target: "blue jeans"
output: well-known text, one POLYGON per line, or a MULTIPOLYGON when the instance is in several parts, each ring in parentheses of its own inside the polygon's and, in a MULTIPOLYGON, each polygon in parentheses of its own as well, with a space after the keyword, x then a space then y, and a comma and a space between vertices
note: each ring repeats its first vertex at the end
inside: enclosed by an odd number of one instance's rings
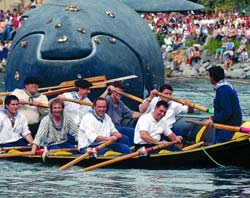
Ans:
MULTIPOLYGON (((105 148, 104 148, 99 151, 98 150, 98 155, 102 155, 108 151, 116 151, 124 154, 128 154, 132 152, 131 151, 128 145, 126 144, 128 144, 128 140, 129 138, 127 136, 123 135, 122 138, 121 138, 116 142, 114 142, 110 145, 105 148)), ((86 149, 82 149, 79 151, 83 154, 86 153, 86 149)), ((91 149, 92 148, 96 147, 96 145, 90 145, 91 149)))
POLYGON ((0 147, 8 147, 23 146, 27 146, 28 144, 28 143, 25 139, 21 138, 22 139, 17 140, 19 141, 4 144, 0 144, 0 147))
POLYGON ((134 142, 133 144, 134 138, 134 129, 129 127, 126 127, 116 126, 116 129, 123 135, 127 136, 129 140, 128 142, 128 146, 131 146, 129 147, 133 146, 134 142))
POLYGON ((215 144, 229 141, 231 140, 233 136, 233 132, 228 131, 224 130, 216 130, 215 135, 215 142, 214 142, 215 144))

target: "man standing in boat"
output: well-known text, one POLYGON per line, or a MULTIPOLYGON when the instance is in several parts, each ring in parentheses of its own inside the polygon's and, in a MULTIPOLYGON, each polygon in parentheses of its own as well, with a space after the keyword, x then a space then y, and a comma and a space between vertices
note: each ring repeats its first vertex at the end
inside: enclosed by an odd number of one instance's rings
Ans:
MULTIPOLYGON (((162 100, 168 103, 168 109, 166 115, 162 118, 165 122, 168 127, 176 134, 183 136, 185 136, 185 135, 184 131, 174 127, 173 126, 176 121, 176 117, 175 116, 181 113, 191 113, 194 111, 193 108, 183 105, 171 100, 168 98, 161 96, 157 96, 157 89, 156 91, 155 89, 151 91, 149 96, 141 103, 139 107, 139 111, 143 113, 148 113, 153 111, 158 101, 162 100)), ((159 92, 165 95, 172 96, 173 90, 172 86, 168 85, 169 84, 165 84, 160 87, 159 92)), ((191 103, 191 101, 189 100, 184 100, 187 105, 191 103)))
POLYGON ((16 96, 12 95, 10 95, 5 98, 4 105, 4 109, 0 111, 0 147, 21 146, 26 146, 28 143, 31 144, 33 143, 33 139, 30 131, 25 117, 19 112, 18 111, 19 104, 19 100, 16 96))
MULTIPOLYGON (((90 88, 92 85, 93 84, 84 79, 80 79, 75 81, 75 91, 63 93, 63 94, 58 97, 62 100, 71 99, 75 100, 84 101, 90 104, 91 104, 91 102, 88 97, 87 97, 90 92, 90 88)), ((78 127, 83 116, 84 115, 89 112, 92 108, 89 106, 85 105, 81 105, 76 103, 65 101, 65 106, 64 110, 75 122, 78 125, 78 127)))
MULTIPOLYGON (((155 145, 164 144, 166 147, 169 146, 169 142, 165 140, 164 136, 168 138, 168 139, 172 141, 177 140, 180 144, 182 140, 182 136, 176 136, 176 134, 172 132, 172 130, 167 126, 166 122, 162 119, 165 115, 167 111, 168 107, 168 103, 164 101, 158 101, 155 106, 153 111, 142 115, 139 119, 136 125, 135 130, 134 141, 136 149, 136 150, 142 147, 151 147, 155 145)), ((169 150, 175 150, 173 151, 179 150, 178 147, 174 146, 170 146, 169 150)))
POLYGON ((33 138, 34 137, 37 131, 41 118, 48 113, 48 109, 43 107, 40 107, 41 104, 48 104, 48 98, 44 95, 38 92, 38 88, 39 82, 37 78, 33 77, 27 77, 25 80, 25 89, 16 89, 10 94, 17 96, 19 100, 21 105, 19 110, 26 118, 28 122, 29 128, 32 133, 33 138))
MULTIPOLYGON (((219 66, 214 66, 209 69, 209 73, 210 79, 211 84, 215 86, 214 88, 216 92, 214 100, 214 115, 204 122, 208 125, 212 125, 213 123, 217 123, 235 126, 240 126, 242 123, 242 116, 241 109, 237 93, 230 83, 225 80, 225 76, 224 69, 219 66)), ((219 143, 228 141, 232 139, 233 135, 233 133, 229 131, 224 130, 216 129, 215 138, 215 143, 219 143)))
POLYGON ((140 117, 141 113, 134 111, 133 111, 127 107, 125 103, 121 100, 121 94, 118 92, 122 92, 124 89, 121 82, 120 81, 116 81, 109 86, 101 96, 101 97, 106 98, 107 104, 107 112, 106 112, 111 118, 111 119, 118 131, 125 135, 129 137, 131 147, 133 145, 134 133, 134 129, 128 126, 123 126, 121 122, 125 119, 136 119, 140 117))
POLYGON ((69 148, 73 148, 75 143, 76 143, 78 127, 74 121, 72 120, 70 116, 63 112, 64 106, 64 105, 63 101, 58 98, 56 98, 51 100, 50 103, 50 113, 44 117, 41 121, 39 128, 35 137, 34 142, 32 149, 32 151, 36 151, 38 146, 41 146, 49 148, 47 149, 69 148))
POLYGON ((81 121, 78 133, 78 147, 82 153, 86 152, 87 147, 95 147, 105 141, 111 140, 115 141, 112 144, 105 148, 100 150, 97 154, 103 154, 107 151, 111 150, 127 154, 131 152, 128 145, 128 137, 118 132, 113 123, 110 117, 106 114, 107 104, 106 100, 101 97, 95 99, 93 106, 93 111, 84 115, 81 121))

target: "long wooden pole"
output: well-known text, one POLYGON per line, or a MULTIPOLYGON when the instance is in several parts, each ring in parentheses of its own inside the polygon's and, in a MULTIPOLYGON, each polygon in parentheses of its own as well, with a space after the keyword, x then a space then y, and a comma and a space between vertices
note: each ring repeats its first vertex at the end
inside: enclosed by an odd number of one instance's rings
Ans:
MULTIPOLYGON (((137 151, 130 154, 125 155, 118 157, 115 158, 98 164, 91 166, 88 167, 81 170, 82 171, 89 171, 94 169, 99 168, 116 163, 124 160, 139 156, 141 152, 140 149, 138 150, 137 151)), ((149 153, 155 150, 156 150, 166 147, 165 145, 161 144, 159 145, 157 145, 153 147, 147 148, 146 149, 146 153, 149 153)), ((177 143, 178 141, 174 140, 176 141, 173 141, 169 142, 169 146, 177 143)))
POLYGON ((205 107, 195 104, 191 103, 190 104, 186 104, 185 100, 177 98, 176 98, 172 96, 167 95, 160 92, 157 92, 158 95, 169 99, 184 105, 186 105, 192 108, 194 108, 198 110, 212 114, 214 113, 213 109, 209 109, 205 107))
POLYGON ((111 143, 112 145, 113 140, 110 140, 92 149, 86 153, 77 158, 66 164, 60 167, 59 170, 65 170, 81 161, 92 155, 96 152, 97 152, 102 149, 110 145, 111 143))
POLYGON ((32 155, 36 153, 34 152, 31 151, 27 152, 22 152, 12 153, 8 153, 0 154, 0 158, 4 158, 17 157, 21 156, 32 155))
MULTIPOLYGON (((228 131, 237 132, 248 133, 249 135, 250 131, 250 128, 235 126, 221 124, 215 123, 214 123, 210 126, 216 129, 226 130, 228 131)), ((203 122, 202 122, 194 120, 186 120, 186 122, 192 123, 198 125, 202 125, 200 126, 207 125, 203 122)))

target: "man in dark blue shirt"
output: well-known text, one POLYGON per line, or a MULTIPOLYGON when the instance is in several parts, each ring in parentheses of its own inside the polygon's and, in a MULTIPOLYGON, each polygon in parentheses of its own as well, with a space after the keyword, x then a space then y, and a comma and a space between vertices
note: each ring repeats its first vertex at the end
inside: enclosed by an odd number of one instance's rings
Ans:
MULTIPOLYGON (((215 85, 215 89, 216 93, 214 100, 214 116, 213 116, 208 120, 206 122, 207 125, 211 125, 214 121, 214 123, 219 123, 228 125, 239 126, 242 124, 242 115, 238 97, 237 92, 233 89, 232 85, 225 80, 225 76, 223 68, 219 66, 214 66, 209 69, 209 73, 210 79, 211 84, 215 85)), ((215 143, 219 143, 224 142, 231 140, 233 133, 229 131, 223 130, 218 130, 217 128, 215 138, 215 143)))

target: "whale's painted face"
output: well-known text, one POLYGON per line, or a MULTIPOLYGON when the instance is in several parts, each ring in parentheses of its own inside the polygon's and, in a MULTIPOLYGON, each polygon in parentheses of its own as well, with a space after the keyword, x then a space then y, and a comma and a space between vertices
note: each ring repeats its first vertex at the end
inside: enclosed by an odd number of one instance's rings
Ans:
POLYGON ((83 1, 63 0, 52 0, 48 3, 27 13, 27 19, 23 24, 14 39, 12 47, 12 52, 8 59, 5 81, 7 90, 12 90, 16 88, 23 88, 23 81, 26 76, 37 76, 42 80, 40 87, 56 85, 64 81, 75 79, 79 74, 84 77, 89 77, 101 75, 106 75, 107 79, 115 78, 135 74, 138 78, 129 80, 125 82, 125 91, 128 90, 132 94, 142 97, 146 87, 149 91, 156 84, 162 83, 163 79, 163 62, 159 46, 155 36, 148 26, 138 14, 127 6, 116 0, 87 0, 83 1))

